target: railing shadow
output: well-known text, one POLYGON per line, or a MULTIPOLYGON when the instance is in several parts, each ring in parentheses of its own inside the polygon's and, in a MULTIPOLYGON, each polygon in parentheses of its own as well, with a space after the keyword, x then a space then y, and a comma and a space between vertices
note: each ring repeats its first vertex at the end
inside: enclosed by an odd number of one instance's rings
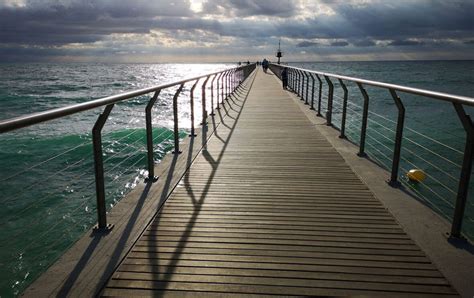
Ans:
MULTIPOLYGON (((199 197, 195 194, 192 187, 189 183, 189 171, 185 175, 185 182, 188 187, 186 189, 193 206, 193 213, 185 226, 180 239, 176 241, 176 247, 170 258, 166 258, 164 262, 167 265, 163 265, 163 270, 161 270, 160 265, 159 245, 154 245, 148 249, 148 257, 151 263, 152 273, 154 281, 159 281, 163 289, 167 288, 168 283, 172 281, 172 277, 175 271, 180 258, 179 257, 182 253, 186 242, 189 238, 196 222, 196 220, 200 213, 208 192, 211 186, 222 158, 224 154, 238 122, 241 114, 241 108, 238 113, 226 139, 219 139, 223 141, 223 146, 215 159, 207 149, 207 146, 203 147, 202 154, 206 161, 208 161, 212 168, 211 172, 208 177, 203 190, 199 197)), ((243 106, 246 101, 255 77, 255 72, 253 75, 252 81, 246 90, 245 98, 242 105, 243 106)), ((154 236, 149 240, 157 241, 156 236, 159 233, 156 231, 150 234, 154 236)), ((220 110, 219 113, 222 121, 228 115, 229 111, 226 110, 225 116, 221 115, 220 110)), ((160 221, 160 217, 158 216, 155 221, 155 227, 160 221)), ((163 296, 157 292, 155 296, 159 297, 163 296)))
MULTIPOLYGON (((100 278, 101 282, 96 287, 95 292, 98 292, 103 286, 118 264, 128 239, 135 225, 136 221, 150 190, 152 183, 148 182, 138 200, 134 210, 116 246, 115 250, 111 253, 111 258, 107 265, 103 275, 100 278)), ((100 242, 107 234, 99 232, 92 232, 91 236, 91 240, 88 246, 73 269, 69 274, 68 277, 59 291, 57 295, 59 297, 64 297, 68 295, 91 258, 100 242)))

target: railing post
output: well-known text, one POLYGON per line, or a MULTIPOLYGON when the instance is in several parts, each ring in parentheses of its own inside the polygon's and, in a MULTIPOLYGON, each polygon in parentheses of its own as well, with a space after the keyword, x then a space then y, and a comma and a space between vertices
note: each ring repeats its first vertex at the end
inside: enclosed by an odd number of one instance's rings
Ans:
POLYGON ((230 70, 229 73, 227 80, 228 78, 228 87, 227 91, 228 95, 227 97, 231 94, 232 86, 232 78, 233 70, 230 70))
POLYGON ((182 83, 175 93, 173 98, 173 102, 174 130, 174 149, 173 154, 178 154, 183 153, 180 151, 179 144, 179 129, 178 124, 179 120, 178 113, 178 106, 177 101, 178 97, 184 86, 182 83))
POLYGON ((224 76, 224 99, 227 100, 228 94, 228 77, 230 73, 230 71, 227 71, 225 75, 224 76))
POLYGON ((299 78, 300 80, 300 75, 299 71, 295 69, 295 91, 296 95, 300 96, 299 95, 299 91, 300 83, 299 78))
MULTIPOLYGON (((219 74, 215 74, 213 77, 213 79, 211 81, 211 89, 210 87, 211 91, 211 114, 209 115, 213 116, 215 115, 214 108, 214 82, 218 75, 219 74)), ((218 104, 217 102, 217 106, 218 108, 218 104)))
POLYGON ((288 84, 292 91, 293 90, 294 92, 294 87, 293 83, 294 79, 294 73, 293 69, 289 69, 288 74, 288 84))
POLYGON ((237 71, 238 70, 234 69, 232 75, 232 90, 231 94, 232 93, 235 91, 236 87, 236 75, 237 71))
POLYGON ((154 157, 153 138, 153 134, 152 119, 151 115, 152 109, 158 97, 161 89, 155 92, 153 97, 149 101, 145 109, 146 125, 147 149, 148 176, 145 180, 145 182, 154 182, 159 179, 154 174, 154 157))
POLYGON ((195 120, 194 105, 194 92, 195 88, 198 83, 200 79, 199 77, 193 85, 190 91, 190 106, 191 112, 190 110, 191 124, 191 132, 189 136, 191 137, 195 137, 196 136, 195 131, 194 118, 195 120))
POLYGON ((347 112, 347 106, 348 94, 348 90, 346 86, 343 81, 344 80, 338 79, 340 84, 344 91, 343 100, 343 107, 341 121, 341 129, 339 138, 346 138, 345 133, 346 116, 347 112))
POLYGON ((230 71, 227 71, 224 75, 224 85, 223 83, 224 89, 224 95, 223 99, 226 100, 227 100, 228 92, 228 77, 230 73, 230 71))
POLYGON ((225 76, 227 72, 228 71, 226 71, 222 73, 221 80, 221 100, 222 100, 221 102, 224 106, 224 88, 225 76))
POLYGON ((321 117, 322 116, 321 112, 322 94, 322 81, 320 77, 316 73, 316 78, 318 79, 319 83, 318 100, 318 105, 317 116, 321 117))
POLYGON ((95 176, 96 192, 97 206, 98 218, 98 224, 94 229, 99 232, 111 230, 113 226, 111 225, 107 225, 106 213, 104 176, 101 131, 110 113, 114 106, 112 103, 111 105, 107 105, 103 112, 99 116, 92 130, 93 143, 94 159, 95 176))
POLYGON ((298 78, 298 88, 297 86, 298 91, 297 93, 300 98, 301 101, 302 99, 302 74, 300 70, 297 70, 298 78))
POLYGON ((220 108, 220 102, 219 98, 220 92, 219 93, 220 89, 220 85, 222 84, 219 83, 221 79, 222 75, 223 77, 223 72, 219 73, 218 76, 216 86, 217 100, 217 104, 215 105, 217 105, 216 109, 219 110, 220 108))
POLYGON ((452 225, 450 237, 455 238, 461 238, 461 231, 467 197, 468 193, 474 155, 474 125, 469 115, 467 115, 462 105, 458 103, 453 103, 455 109, 466 132, 466 140, 463 161, 459 183, 452 225))
POLYGON ((366 156, 365 149, 366 130, 367 128, 368 116, 369 98, 367 93, 361 83, 357 83, 358 86, 364 98, 363 113, 362 118, 361 131, 360 140, 359 151, 358 156, 362 157, 366 156))
POLYGON ((232 70, 229 70, 228 74, 226 78, 227 81, 226 88, 227 86, 226 91, 226 98, 228 101, 228 98, 230 94, 230 90, 231 80, 232 70))
POLYGON ((310 73, 312 80, 312 84, 311 101, 311 105, 310 109, 313 110, 314 110, 314 95, 315 89, 314 91, 315 87, 315 79, 313 75, 311 74, 310 73))
POLYGON ((203 125, 203 126, 207 124, 207 119, 206 100, 206 95, 205 91, 206 85, 210 77, 211 76, 207 76, 202 85, 202 95, 201 99, 202 105, 202 120, 201 125, 203 125))
POLYGON ((332 120, 333 100, 333 94, 334 88, 333 84, 329 78, 328 76, 324 76, 325 79, 328 84, 328 99, 326 117, 326 125, 331 126, 332 126, 332 120))
POLYGON ((395 187, 399 186, 400 184, 398 180, 399 163, 400 161, 402 140, 403 134, 404 123, 405 113, 405 109, 403 104, 400 98, 397 94, 395 90, 389 89, 391 95, 397 107, 398 111, 398 115, 396 133, 394 149, 392 164, 391 177, 388 183, 390 186, 395 187))
POLYGON ((309 104, 308 100, 309 84, 309 76, 308 72, 304 72, 304 73, 306 77, 306 94, 305 103, 303 104, 307 105, 309 104))
POLYGON ((303 99, 304 92, 304 75, 302 71, 300 71, 301 79, 300 97, 300 98, 303 102, 304 98, 303 99))

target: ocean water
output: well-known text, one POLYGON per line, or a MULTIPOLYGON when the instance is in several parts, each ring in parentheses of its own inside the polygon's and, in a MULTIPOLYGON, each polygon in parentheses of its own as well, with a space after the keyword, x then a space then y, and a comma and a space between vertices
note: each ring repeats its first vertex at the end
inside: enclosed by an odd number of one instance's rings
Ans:
MULTIPOLYGON (((93 162, 90 130, 102 109, 97 109, 12 132, 0 135, 0 218, 0 297, 17 296, 96 222, 93 162)), ((0 64, 0 119, 5 119, 173 81, 233 66, 228 64, 0 64)), ((399 93, 406 107, 406 126, 403 145, 400 179, 406 186, 419 194, 417 198, 447 219, 451 218, 464 146, 464 132, 451 104, 399 93), (410 183, 403 173, 414 167, 423 169, 429 176, 422 184, 410 183)), ((146 154, 144 109, 149 95, 115 105, 103 131, 104 164, 107 205, 110 209, 146 175, 146 154)), ((474 61, 415 61, 410 62, 365 62, 295 63, 289 64, 305 68, 474 97, 474 61)), ((375 88, 367 88, 370 98, 370 114, 366 149, 370 159, 386 168, 390 169, 396 114, 396 109, 388 92, 375 88)), ((153 111, 155 146, 155 160, 158 164, 162 158, 172 147, 172 97, 175 87, 161 93, 153 111)), ((358 144, 362 98, 357 86, 348 84, 349 102, 347 133, 348 139, 358 144)), ((186 85, 180 99, 179 114, 182 137, 190 126, 189 113, 189 91, 192 85, 186 85)), ((472 240, 474 233, 474 204, 471 184, 463 231, 472 240)), ((342 89, 335 81, 335 104, 333 122, 337 128, 340 122, 342 89)), ((327 108, 326 85, 323 91, 322 112, 327 108)), ((196 112, 196 125, 201 118, 199 107, 196 112)), ((200 92, 195 93, 197 108, 200 101, 200 92)))
MULTIPOLYGON (((0 256, 0 298, 18 295, 82 235, 95 224, 97 219, 91 130, 102 109, 97 109, 0 135, 0 256)), ((235 66, 228 64, 0 64, 0 119, 6 119, 22 115, 83 102, 128 91, 162 84, 235 66)), ((146 176, 145 106, 151 94, 115 105, 102 132, 107 209, 111 208, 146 176)), ((155 162, 159 163, 163 156, 173 148, 173 133, 172 98, 176 88, 162 90, 152 112, 154 127, 155 162)), ((179 123, 183 135, 191 127, 189 96, 191 84, 186 84, 180 97, 179 106, 179 123)), ((195 92, 195 106, 200 107, 201 92, 195 92)), ((195 109, 196 127, 201 119, 200 108, 195 109)))

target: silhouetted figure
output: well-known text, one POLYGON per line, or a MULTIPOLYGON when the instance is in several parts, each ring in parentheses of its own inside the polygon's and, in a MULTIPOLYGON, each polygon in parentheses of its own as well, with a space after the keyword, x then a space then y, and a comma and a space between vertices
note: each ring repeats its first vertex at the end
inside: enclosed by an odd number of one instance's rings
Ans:
POLYGON ((263 71, 266 73, 269 66, 269 64, 268 60, 264 59, 263 58, 262 65, 263 71))
POLYGON ((283 69, 281 73, 281 79, 282 81, 283 89, 287 89, 288 83, 288 72, 286 67, 283 67, 283 69))

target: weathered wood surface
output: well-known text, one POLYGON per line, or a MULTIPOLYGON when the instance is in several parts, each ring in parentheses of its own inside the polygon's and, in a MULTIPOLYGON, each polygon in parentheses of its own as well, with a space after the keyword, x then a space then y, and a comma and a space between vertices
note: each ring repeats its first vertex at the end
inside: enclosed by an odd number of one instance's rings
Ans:
POLYGON ((229 113, 159 213, 139 239, 108 282, 101 295, 106 296, 161 295, 191 295, 196 296, 231 295, 394 295, 457 295, 452 287, 414 242, 408 237, 390 214, 345 163, 343 159, 314 127, 271 75, 259 72, 247 98, 234 97, 224 107, 229 113))

